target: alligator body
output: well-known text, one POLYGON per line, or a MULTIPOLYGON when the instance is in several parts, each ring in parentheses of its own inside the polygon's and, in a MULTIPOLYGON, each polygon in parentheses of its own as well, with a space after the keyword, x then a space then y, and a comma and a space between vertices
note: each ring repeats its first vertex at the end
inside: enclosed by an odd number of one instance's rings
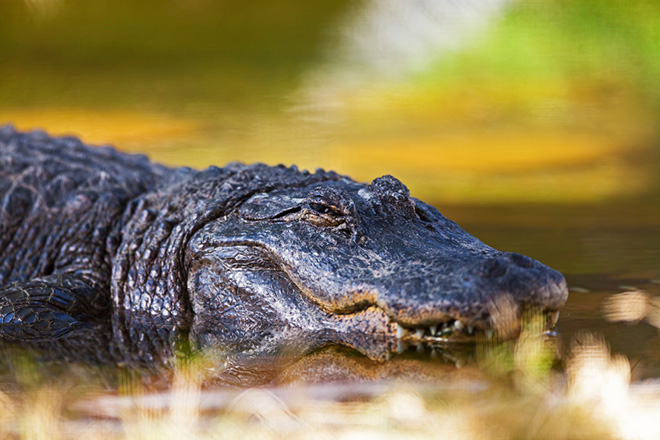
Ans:
POLYGON ((111 343, 116 354, 139 359, 157 347, 169 347, 181 335, 199 346, 214 346, 235 352, 256 353, 294 345, 308 349, 336 343, 353 347, 375 359, 385 359, 404 341, 435 343, 469 338, 489 332, 503 311, 518 317, 529 308, 548 313, 553 324, 555 313, 568 299, 563 275, 530 258, 493 249, 461 229, 430 206, 410 196, 406 187, 392 176, 383 176, 366 185, 323 169, 311 174, 293 167, 237 164, 197 171, 189 168, 170 168, 150 162, 146 157, 120 153, 109 147, 87 147, 74 137, 52 138, 42 132, 21 133, 9 126, 0 127, 0 338, 6 341, 46 344, 94 331, 93 345, 111 343))

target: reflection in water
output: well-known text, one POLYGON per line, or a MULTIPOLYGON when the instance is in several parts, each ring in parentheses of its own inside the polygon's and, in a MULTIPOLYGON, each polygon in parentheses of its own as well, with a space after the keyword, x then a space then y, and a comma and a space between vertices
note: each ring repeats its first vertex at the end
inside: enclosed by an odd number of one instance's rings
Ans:
POLYGON ((292 340, 284 341, 278 346, 272 346, 269 351, 251 352, 238 351, 225 344, 192 348, 188 333, 172 333, 168 339, 153 340, 154 334, 147 329, 130 329, 134 333, 140 334, 145 343, 134 346, 112 336, 114 328, 108 323, 87 324, 56 340, 18 344, 2 343, 3 369, 11 373, 16 369, 11 365, 18 359, 31 358, 40 361, 40 372, 48 377, 70 364, 115 376, 117 365, 142 375, 167 378, 171 369, 182 362, 199 361, 209 370, 204 379, 218 386, 235 386, 246 387, 264 385, 275 385, 293 382, 321 382, 334 381, 351 382, 387 380, 402 377, 431 380, 435 377, 434 368, 442 366, 451 370, 475 363, 475 344, 421 344, 406 346, 388 362, 371 359, 364 354, 342 345, 335 346, 326 341, 321 349, 313 342, 292 340))
MULTIPOLYGON (((158 387, 167 386, 175 372, 189 365, 196 366, 199 380, 206 386, 221 387, 241 387, 299 385, 317 383, 322 384, 376 383, 385 384, 395 380, 430 383, 445 387, 458 380, 465 381, 462 386, 478 386, 477 382, 470 384, 467 380, 482 377, 478 366, 490 365, 501 370, 503 366, 493 364, 514 356, 513 347, 528 358, 529 350, 521 350, 522 343, 483 341, 476 345, 461 345, 428 347, 424 350, 410 349, 395 356, 387 362, 375 361, 347 346, 331 345, 309 352, 292 350, 290 346, 284 351, 254 355, 224 351, 219 347, 209 347, 201 351, 191 350, 184 337, 170 347, 153 347, 139 354, 122 352, 115 342, 98 333, 93 336, 88 332, 66 336, 56 341, 17 346, 3 342, 0 380, 21 382, 21 368, 33 362, 34 373, 42 380, 71 379, 73 372, 81 373, 87 382, 99 377, 113 387, 117 387, 122 374, 131 374, 140 380, 158 387), (99 345, 90 346, 95 340, 99 345)), ((534 360, 544 371, 556 361, 556 357, 547 355, 555 352, 553 338, 530 334, 523 337, 525 344, 537 344, 546 357, 534 360)))
MULTIPOLYGON (((319 333, 320 346, 311 334, 304 342, 298 338, 282 341, 277 346, 264 344, 268 350, 246 352, 237 349, 228 343, 215 341, 213 345, 194 346, 190 334, 158 326, 158 334, 153 332, 151 319, 142 329, 135 320, 131 325, 130 331, 138 345, 112 334, 121 334, 118 320, 112 323, 86 323, 55 340, 3 344, 2 369, 7 377, 0 376, 0 380, 12 380, 16 370, 14 364, 28 358, 39 361, 39 373, 51 378, 75 365, 94 374, 105 374, 107 383, 116 383, 118 365, 124 370, 150 380, 169 381, 171 373, 182 365, 196 363, 204 373, 204 384, 223 387, 230 386, 248 387, 314 383, 388 382, 395 380, 419 382, 447 383, 455 378, 466 378, 460 369, 483 369, 505 376, 512 369, 520 370, 521 378, 534 378, 547 373, 562 357, 555 332, 548 332, 545 314, 527 314, 523 315, 522 328, 516 323, 516 339, 506 332, 508 323, 497 319, 495 336, 474 338, 472 343, 433 342, 404 344, 388 357, 388 361, 370 358, 368 354, 330 341, 327 335, 319 333)), ((508 309, 506 303, 501 309, 508 309)))

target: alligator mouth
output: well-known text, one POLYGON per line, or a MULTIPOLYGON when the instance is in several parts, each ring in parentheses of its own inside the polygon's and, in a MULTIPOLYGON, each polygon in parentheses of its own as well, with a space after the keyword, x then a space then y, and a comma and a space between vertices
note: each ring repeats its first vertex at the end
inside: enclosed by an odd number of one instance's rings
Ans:
MULTIPOLYGON (((515 299, 516 294, 504 291, 493 294, 488 304, 473 316, 468 313, 461 314, 459 306, 444 310, 425 310, 418 314, 399 317, 402 323, 392 316, 395 312, 377 302, 378 295, 373 290, 367 289, 350 292, 352 300, 350 304, 329 304, 319 299, 305 283, 301 281, 294 271, 274 256, 266 247, 256 243, 258 247, 269 256, 262 259, 274 262, 273 266, 285 276, 294 288, 325 316, 325 329, 341 334, 338 342, 352 347, 375 360, 385 360, 412 347, 449 347, 464 344, 473 344, 494 339, 509 340, 517 338, 524 326, 524 322, 532 316, 540 317, 541 325, 536 326, 538 333, 552 336, 559 317, 558 307, 563 306, 563 301, 559 301, 547 308, 537 305, 521 303, 515 299), (416 324, 415 319, 425 324, 416 324)), ((566 288, 564 282, 554 286, 559 293, 566 288)))
MULTIPOLYGON (((500 329, 489 327, 485 328, 475 327, 467 324, 463 321, 459 319, 454 319, 432 325, 415 327, 404 326, 394 321, 396 328, 396 336, 397 341, 417 344, 420 343, 427 344, 472 343, 482 339, 491 340, 496 336, 515 336, 519 333, 522 322, 515 322, 514 325, 506 329, 500 329)), ((559 310, 541 312, 544 319, 543 331, 548 332, 553 331, 559 319, 559 310)))
MULTIPOLYGON (((421 310, 417 313, 403 313, 398 317, 392 316, 397 313, 377 300, 378 296, 372 289, 360 290, 349 296, 353 298, 352 304, 344 304, 338 308, 322 302, 289 272, 285 266, 280 268, 294 285, 312 303, 341 323, 338 327, 343 334, 361 334, 362 337, 347 340, 347 344, 361 351, 363 346, 369 346, 367 351, 372 352, 377 344, 384 344, 389 353, 400 353, 413 346, 447 347, 460 344, 474 344, 480 341, 516 339, 524 328, 529 328, 528 323, 535 321, 534 329, 537 333, 553 337, 563 301, 552 301, 546 305, 528 303, 520 294, 504 291, 494 293, 484 306, 478 308, 473 314, 460 311, 461 306, 457 305, 431 310, 421 310)), ((565 281, 549 287, 560 294, 566 290, 565 281)), ((532 291, 528 295, 531 299, 538 294, 532 291)), ((466 304, 466 308, 475 308, 466 304)), ((382 351, 382 345, 377 350, 382 351)))
POLYGON ((524 310, 521 315, 503 322, 493 319, 489 326, 480 327, 468 325, 464 319, 450 319, 427 325, 417 325, 402 324, 393 319, 378 305, 370 305, 353 313, 334 315, 344 333, 343 342, 376 360, 387 360, 393 356, 411 350, 419 352, 430 350, 432 356, 438 348, 443 350, 472 345, 483 341, 516 339, 524 328, 530 328, 540 336, 556 336, 555 330, 559 317, 559 310, 524 310))

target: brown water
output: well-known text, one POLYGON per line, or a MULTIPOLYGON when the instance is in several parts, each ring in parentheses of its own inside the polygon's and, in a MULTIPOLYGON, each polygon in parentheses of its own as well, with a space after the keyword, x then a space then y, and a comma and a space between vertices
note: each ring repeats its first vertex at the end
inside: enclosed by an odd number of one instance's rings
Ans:
POLYGON ((567 279, 570 291, 569 299, 560 317, 559 332, 566 348, 581 331, 602 333, 614 352, 625 354, 635 366, 633 374, 636 379, 660 376, 658 328, 638 317, 629 321, 619 321, 609 318, 607 306, 609 300, 624 292, 641 291, 657 296, 660 292, 660 210, 657 203, 616 203, 586 206, 511 206, 491 208, 481 207, 454 207, 445 211, 471 232, 493 246, 532 256, 563 272, 567 279), (483 219, 488 219, 491 224, 484 224, 483 219))
MULTIPOLYGON (((629 359, 633 380, 660 377, 660 131, 658 127, 660 78, 657 15, 645 1, 627 9, 606 1, 595 10, 585 2, 488 2, 407 2, 255 1, 244 4, 206 0, 157 2, 46 0, 0 2, 0 120, 25 129, 40 127, 54 134, 73 133, 92 143, 112 143, 124 151, 141 152, 169 165, 202 167, 237 160, 329 168, 364 181, 390 173, 409 185, 412 194, 435 205, 441 212, 493 247, 531 256, 565 274, 572 292, 559 320, 554 368, 562 371, 574 340, 584 340, 584 332, 603 336, 612 351, 629 359)), ((301 359, 265 359, 239 372, 255 383, 332 382, 333 388, 309 388, 334 401, 356 394, 377 399, 382 389, 341 387, 337 380, 378 381, 403 377, 453 397, 453 382, 465 390, 495 376, 496 382, 518 368, 506 358, 496 369, 479 348, 460 359, 450 353, 434 358, 411 350, 383 365, 338 347, 301 359)), ((97 373, 64 364, 21 367, 21 361, 2 367, 3 390, 25 388, 25 378, 47 384, 49 375, 68 384, 98 383, 97 373)), ((101 390, 122 393, 124 370, 111 369, 100 375, 101 390)), ((217 365, 203 378, 206 389, 217 390, 227 382, 214 376, 217 365)), ((143 383, 151 392, 173 385, 158 374, 143 383)))

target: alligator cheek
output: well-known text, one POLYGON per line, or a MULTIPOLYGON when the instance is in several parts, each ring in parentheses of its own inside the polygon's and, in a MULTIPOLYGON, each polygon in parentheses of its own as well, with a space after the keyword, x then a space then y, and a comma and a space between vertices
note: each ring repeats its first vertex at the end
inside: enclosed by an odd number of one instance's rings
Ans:
POLYGON ((197 262, 189 273, 187 286, 191 298, 194 317, 191 333, 193 341, 202 346, 219 346, 234 352, 243 352, 252 351, 265 353, 276 350, 287 345, 310 345, 311 336, 323 333, 328 327, 326 320, 328 314, 310 301, 302 294, 283 272, 273 269, 249 269, 245 268, 228 270, 219 262, 210 257, 206 261, 197 262))

